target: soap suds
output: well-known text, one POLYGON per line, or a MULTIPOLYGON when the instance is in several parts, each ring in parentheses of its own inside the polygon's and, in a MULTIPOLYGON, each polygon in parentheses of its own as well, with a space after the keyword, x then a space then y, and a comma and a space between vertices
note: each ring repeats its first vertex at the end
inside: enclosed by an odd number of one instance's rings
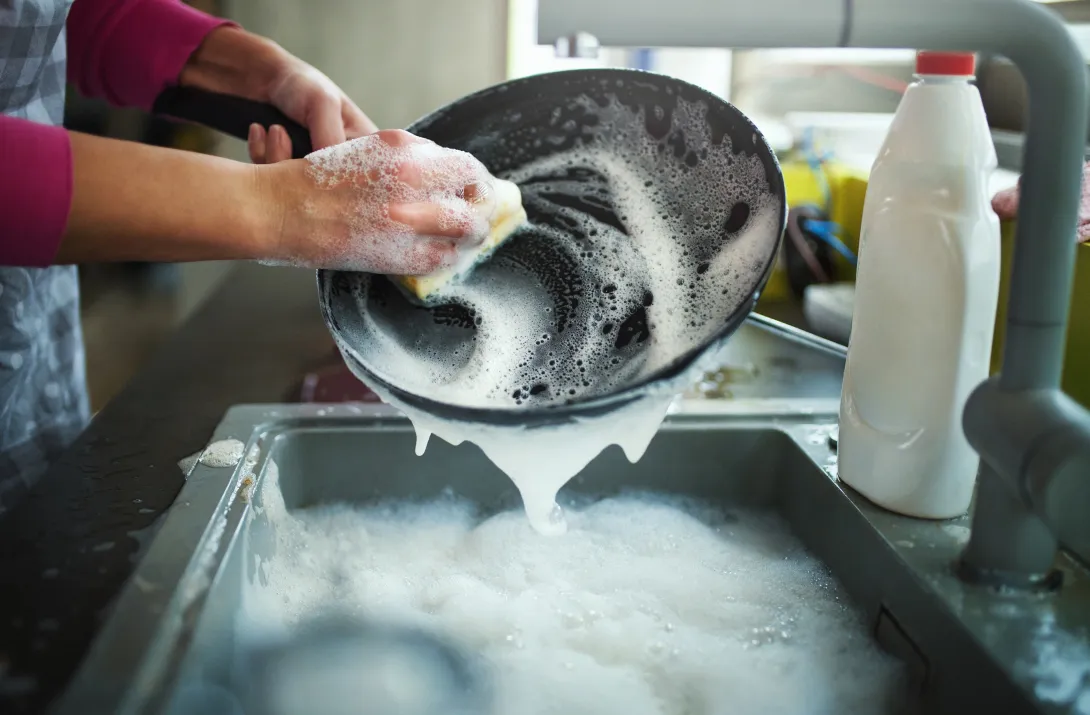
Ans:
POLYGON ((248 620, 266 629, 289 629, 328 612, 422 628, 454 641, 486 661, 495 698, 490 715, 578 714, 583 713, 747 715, 885 712, 887 701, 900 699, 900 666, 875 645, 839 586, 776 518, 749 512, 727 514, 705 503, 637 495, 569 506, 569 531, 563 536, 542 540, 516 511, 482 519, 469 503, 453 497, 425 503, 388 503, 357 510, 341 505, 287 514, 273 479, 261 489, 276 542, 272 557, 261 562, 259 580, 247 587, 248 620))
POLYGON ((319 265, 329 268, 391 274, 423 275, 434 271, 436 256, 442 257, 441 268, 457 259, 452 240, 478 244, 488 235, 490 214, 495 210, 494 179, 479 161, 468 153, 441 147, 430 141, 399 130, 385 130, 308 154, 308 174, 318 189, 337 197, 333 203, 342 215, 351 207, 345 227, 318 208, 329 198, 320 195, 307 207, 319 226, 323 220, 337 226, 327 234, 314 235, 305 255, 286 263, 293 265, 313 265, 315 252, 320 255, 319 265), (436 235, 418 232, 418 224, 408 219, 426 217, 426 224, 436 228, 436 235))
POLYGON ((223 468, 234 467, 241 461, 245 451, 245 445, 237 439, 227 439, 211 443, 201 456, 199 460, 202 465, 215 468, 223 468))
POLYGON ((185 477, 187 477, 199 460, 202 452, 197 452, 178 461, 178 466, 185 477))
POLYGON ((1034 693, 1038 698, 1060 710, 1077 715, 1090 715, 1090 647, 1084 635, 1077 635, 1059 626, 1051 614, 1041 622, 1036 629, 1023 657, 1016 666, 1020 675, 1027 676, 1032 680, 1034 693))
MULTIPOLYGON (((433 434, 453 444, 472 441, 518 485, 533 525, 544 533, 563 533, 562 513, 555 507, 556 491, 608 445, 619 444, 633 461, 643 454, 673 399, 719 358, 711 352, 672 379, 654 384, 622 412, 543 429, 526 429, 520 424, 519 409, 555 406, 606 395, 645 380, 706 347, 752 296, 777 250, 783 219, 783 199, 772 191, 766 166, 756 152, 735 150, 729 136, 715 136, 706 116, 707 104, 677 99, 665 130, 654 134, 648 127, 668 120, 662 107, 650 118, 615 99, 604 105, 582 96, 570 99, 569 111, 587 118, 580 139, 566 149, 499 175, 520 185, 529 221, 488 261, 468 278, 439 291, 445 306, 431 310, 434 324, 410 322, 419 316, 385 309, 391 298, 380 296, 383 284, 369 276, 339 274, 326 286, 336 325, 334 336, 350 368, 387 402, 406 413, 418 431, 418 454, 433 434), (447 421, 398 399, 358 369, 359 365, 400 390, 445 404, 510 412, 509 427, 447 421)), ((571 139, 559 106, 555 113, 560 140, 571 139)), ((551 141, 546 129, 535 141, 551 141)))

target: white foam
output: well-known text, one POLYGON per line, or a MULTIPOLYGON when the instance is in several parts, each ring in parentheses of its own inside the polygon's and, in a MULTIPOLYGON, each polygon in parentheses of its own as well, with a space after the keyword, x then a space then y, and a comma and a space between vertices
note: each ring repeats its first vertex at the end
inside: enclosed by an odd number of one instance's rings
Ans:
POLYGON ((357 511, 343 505, 287 514, 269 482, 263 490, 276 540, 272 558, 260 562, 260 581, 249 588, 262 599, 257 627, 287 630, 329 610, 419 628, 451 638, 469 652, 484 656, 495 696, 491 715, 536 715, 540 713, 662 715, 697 712, 713 715, 853 713, 880 712, 897 685, 898 665, 876 647, 837 584, 777 520, 748 512, 729 518, 709 505, 645 497, 616 498, 569 510, 570 527, 565 536, 542 540, 518 513, 507 512, 481 521, 468 503, 450 498, 423 504, 385 504, 357 511))
POLYGON ((489 219, 496 207, 494 180, 484 166, 470 154, 441 146, 399 130, 386 130, 323 149, 307 156, 308 174, 319 190, 305 207, 311 227, 321 227, 297 248, 299 255, 282 258, 278 263, 346 270, 421 276, 457 260, 456 242, 444 236, 419 235, 413 228, 392 218, 391 209, 394 205, 424 204, 436 207, 439 230, 457 229, 464 233, 463 243, 478 244, 489 234, 489 219), (466 188, 475 187, 474 195, 466 197, 466 188))
POLYGON ((203 465, 215 468, 235 467, 241 460, 244 454, 245 446, 242 442, 236 439, 227 439, 211 443, 200 456, 199 461, 203 465))
POLYGON ((201 455, 201 452, 196 452, 184 458, 177 463, 184 476, 187 477, 197 463, 201 455))

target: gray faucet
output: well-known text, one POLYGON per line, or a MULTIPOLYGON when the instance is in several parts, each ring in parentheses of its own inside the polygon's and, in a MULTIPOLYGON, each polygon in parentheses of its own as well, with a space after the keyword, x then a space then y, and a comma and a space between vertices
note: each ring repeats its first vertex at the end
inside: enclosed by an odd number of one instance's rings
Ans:
POLYGON ((964 579, 985 584, 1024 588, 1056 588, 1060 577, 1053 567, 1060 542, 1083 544, 1090 540, 1090 414, 1059 389, 1074 268, 1075 241, 1087 121, 1087 65, 1063 23, 1052 11, 1030 0, 832 0, 675 0, 664 6, 659 0, 538 0, 538 39, 568 56, 589 56, 601 46, 640 47, 650 46, 755 48, 814 47, 894 48, 984 52, 1008 57, 1020 69, 1029 89, 1029 121, 1024 150, 1023 177, 1001 374, 981 384, 971 395, 962 420, 967 439, 982 456, 971 535, 957 568, 964 579))

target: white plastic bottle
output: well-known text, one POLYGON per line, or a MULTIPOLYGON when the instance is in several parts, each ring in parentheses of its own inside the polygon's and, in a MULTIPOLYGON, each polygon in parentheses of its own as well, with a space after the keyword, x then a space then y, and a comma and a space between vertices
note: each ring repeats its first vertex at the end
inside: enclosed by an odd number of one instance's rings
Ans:
POLYGON ((990 205, 988 182, 998 163, 978 89, 971 82, 975 67, 973 54, 919 53, 916 79, 904 95, 870 176, 862 221, 854 314, 841 401, 838 446, 838 478, 871 501, 890 510, 915 517, 941 519, 965 514, 970 503, 980 460, 962 433, 962 414, 968 395, 988 374, 998 296, 1000 265, 1000 224, 990 205))

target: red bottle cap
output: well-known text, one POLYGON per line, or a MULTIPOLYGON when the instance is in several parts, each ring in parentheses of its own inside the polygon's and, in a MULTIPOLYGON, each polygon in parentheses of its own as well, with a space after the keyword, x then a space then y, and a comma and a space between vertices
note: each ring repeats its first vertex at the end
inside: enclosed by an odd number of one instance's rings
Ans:
POLYGON ((916 68, 916 74, 923 75, 970 76, 975 75, 975 55, 971 53, 921 51, 917 53, 916 68))

